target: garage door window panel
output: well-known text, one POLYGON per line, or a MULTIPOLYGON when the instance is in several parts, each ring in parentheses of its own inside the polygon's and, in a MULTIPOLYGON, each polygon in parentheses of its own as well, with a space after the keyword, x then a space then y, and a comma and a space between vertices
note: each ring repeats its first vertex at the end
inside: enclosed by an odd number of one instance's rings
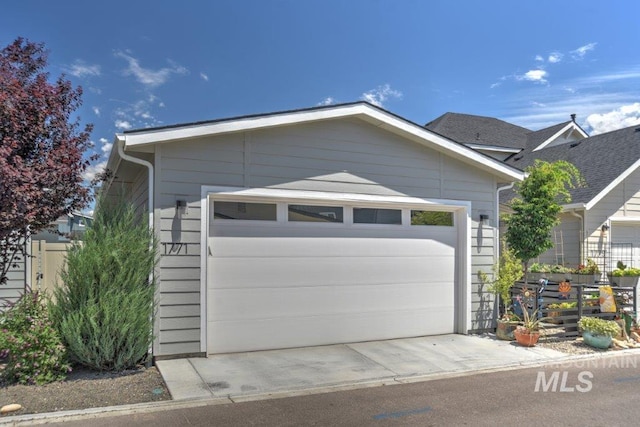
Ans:
POLYGON ((251 203, 236 201, 214 201, 214 220, 248 220, 271 221, 277 221, 277 205, 274 203, 251 203))
POLYGON ((398 209, 368 208, 354 208, 353 213, 353 222, 356 224, 375 224, 398 225, 402 225, 402 210, 398 209))
POLYGON ((290 204, 288 207, 288 221, 293 222, 307 222, 330 223, 344 223, 344 218, 343 207, 337 206, 313 205, 308 205, 290 204))
POLYGON ((450 227, 454 226, 454 216, 452 212, 441 211, 413 210, 411 210, 411 225, 414 226, 446 226, 450 227))

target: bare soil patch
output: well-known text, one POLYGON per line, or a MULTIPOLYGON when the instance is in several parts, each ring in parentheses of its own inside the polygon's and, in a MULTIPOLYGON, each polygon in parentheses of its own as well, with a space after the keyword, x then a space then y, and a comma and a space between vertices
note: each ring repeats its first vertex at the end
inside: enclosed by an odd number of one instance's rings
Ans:
POLYGON ((65 381, 57 382, 41 386, 9 385, 2 381, 0 376, 0 406, 15 403, 22 405, 22 409, 2 416, 0 420, 8 416, 74 410, 168 400, 172 399, 158 370, 154 367, 146 368, 141 366, 137 369, 117 373, 109 372, 97 372, 79 367, 70 372, 65 381))

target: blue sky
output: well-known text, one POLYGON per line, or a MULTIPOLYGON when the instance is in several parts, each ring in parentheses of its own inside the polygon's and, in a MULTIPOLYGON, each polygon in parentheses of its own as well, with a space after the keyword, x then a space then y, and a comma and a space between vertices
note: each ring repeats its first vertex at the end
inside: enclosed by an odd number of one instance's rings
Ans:
POLYGON ((119 1, 46 1, 24 0, 4 3, 0 17, 0 45, 5 46, 18 36, 45 43, 50 52, 50 71, 53 77, 63 73, 84 91, 80 120, 96 125, 91 137, 101 158, 92 170, 100 168, 106 160, 116 131, 353 101, 364 99, 422 125, 448 111, 496 117, 534 130, 568 120, 571 113, 577 113, 579 125, 594 134, 640 123, 640 1, 561 1, 351 0, 119 1))

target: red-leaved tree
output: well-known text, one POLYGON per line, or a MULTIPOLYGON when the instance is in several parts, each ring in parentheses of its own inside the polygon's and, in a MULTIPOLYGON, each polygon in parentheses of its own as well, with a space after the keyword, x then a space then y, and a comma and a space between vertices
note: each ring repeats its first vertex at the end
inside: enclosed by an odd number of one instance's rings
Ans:
POLYGON ((7 284, 7 271, 19 261, 25 259, 25 241, 31 234, 48 227, 60 216, 85 207, 91 198, 90 188, 83 183, 83 174, 92 158, 87 159, 84 155, 90 144, 89 135, 92 128, 89 124, 81 131, 78 119, 72 118, 72 114, 81 104, 81 88, 73 88, 70 82, 61 76, 54 82, 49 81, 49 74, 43 70, 47 65, 47 53, 43 45, 19 38, 0 51, 0 284, 7 284))

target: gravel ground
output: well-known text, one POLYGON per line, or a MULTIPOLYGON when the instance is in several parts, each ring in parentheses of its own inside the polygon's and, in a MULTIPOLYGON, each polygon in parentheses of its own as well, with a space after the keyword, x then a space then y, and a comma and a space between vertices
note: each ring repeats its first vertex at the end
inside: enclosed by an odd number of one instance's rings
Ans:
POLYGON ((120 373, 96 372, 81 368, 77 368, 67 376, 67 380, 40 386, 8 385, 0 382, 0 406, 15 403, 22 405, 22 409, 2 416, 2 417, 18 415, 73 410, 166 400, 172 400, 160 374, 155 367, 147 368, 141 367, 137 369, 120 373))

